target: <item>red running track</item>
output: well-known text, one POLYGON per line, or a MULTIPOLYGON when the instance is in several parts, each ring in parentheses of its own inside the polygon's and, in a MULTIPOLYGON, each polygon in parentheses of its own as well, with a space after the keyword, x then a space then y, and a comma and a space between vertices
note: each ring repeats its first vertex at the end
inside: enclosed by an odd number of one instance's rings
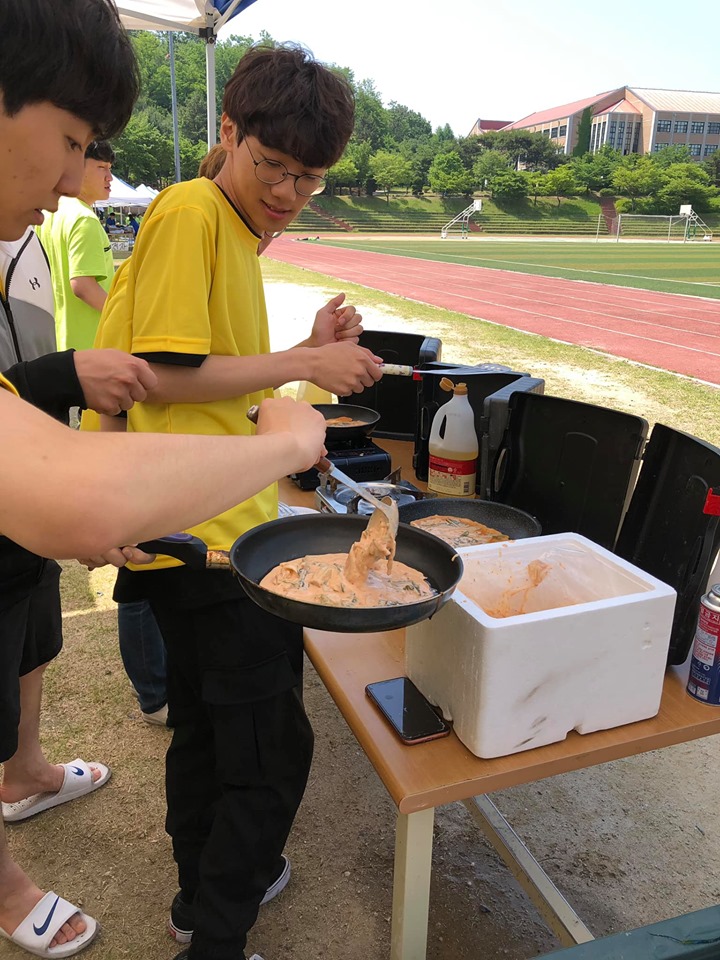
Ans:
POLYGON ((589 282, 561 279, 370 252, 316 245, 286 238, 274 241, 265 256, 351 282, 502 325, 586 347, 720 385, 720 301, 698 297, 661 293, 589 282))

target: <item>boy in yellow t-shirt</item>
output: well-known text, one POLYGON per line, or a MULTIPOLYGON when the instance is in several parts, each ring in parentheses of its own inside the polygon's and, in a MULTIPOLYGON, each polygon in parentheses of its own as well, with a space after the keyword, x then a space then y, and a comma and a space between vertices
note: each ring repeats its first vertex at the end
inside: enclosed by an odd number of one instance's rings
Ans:
MULTIPOLYGON (((253 429, 244 414, 285 382, 307 380, 341 395, 370 386, 380 378, 380 359, 357 344, 360 316, 338 296, 317 313, 309 338, 291 350, 270 354, 266 312, 257 251, 262 239, 283 230, 324 186, 326 170, 340 158, 353 129, 354 105, 350 87, 298 46, 252 47, 240 61, 224 92, 221 142, 227 157, 215 179, 198 179, 163 190, 147 211, 131 258, 118 270, 100 325, 96 346, 117 346, 149 361, 159 383, 128 415, 128 430, 161 433, 249 434, 253 429)), ((286 886, 291 866, 282 851, 307 782, 314 736, 302 705, 302 628, 268 615, 248 599, 229 572, 190 570, 163 556, 153 568, 120 571, 114 597, 120 602, 148 598, 167 644, 169 725, 175 729, 167 757, 167 828, 172 840, 180 887, 171 909, 171 933, 189 946, 177 956, 198 960, 239 960, 260 905, 286 886)), ((278 515, 275 484, 235 508, 191 529, 213 549, 228 549, 241 533, 278 515)))

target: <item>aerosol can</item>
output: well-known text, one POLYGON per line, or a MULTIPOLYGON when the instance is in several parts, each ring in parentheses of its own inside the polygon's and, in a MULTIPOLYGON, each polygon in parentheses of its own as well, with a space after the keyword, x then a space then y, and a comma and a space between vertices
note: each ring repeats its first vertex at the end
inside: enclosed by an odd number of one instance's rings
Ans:
POLYGON ((428 489, 441 496, 470 498, 475 495, 478 448, 474 414, 468 398, 468 389, 465 383, 454 384, 447 378, 442 378, 440 388, 453 393, 451 399, 440 407, 433 420, 429 440, 429 460, 428 489))

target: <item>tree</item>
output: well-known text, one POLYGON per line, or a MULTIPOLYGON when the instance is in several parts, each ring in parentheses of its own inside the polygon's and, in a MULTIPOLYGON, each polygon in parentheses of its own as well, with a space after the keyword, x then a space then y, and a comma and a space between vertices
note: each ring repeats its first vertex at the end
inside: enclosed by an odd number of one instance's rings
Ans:
POLYGON ((418 113, 401 104, 391 102, 387 111, 387 127, 389 135, 395 143, 399 144, 403 141, 428 137, 432 134, 432 128, 430 123, 418 113))
POLYGON ((512 170, 505 170, 495 175, 490 182, 490 187, 493 199, 502 200, 521 199, 527 197, 528 193, 528 183, 526 177, 523 173, 512 170))
POLYGON ((449 124, 445 124, 444 126, 440 126, 436 128, 434 135, 439 142, 448 144, 455 141, 455 136, 449 124))
POLYGON ((172 138, 163 135, 151 121, 148 116, 148 111, 146 110, 132 116, 122 136, 113 143, 116 153, 115 169, 119 176, 134 183, 156 184, 168 179, 174 167, 172 138))
POLYGON ((429 181, 432 189, 444 195, 449 194, 470 194, 475 187, 474 176, 465 169, 457 152, 451 151, 436 156, 429 170, 429 181))
POLYGON ((412 169, 410 183, 413 194, 417 196, 421 196, 425 188, 429 183, 429 169, 438 151, 437 143, 434 138, 424 138, 418 141, 405 141, 399 145, 399 152, 411 165, 412 169))
POLYGON ((653 154, 653 158, 659 167, 668 167, 674 164, 692 162, 689 148, 683 144, 671 144, 658 151, 657 153, 653 154))
POLYGON ((366 141, 370 143, 372 150, 378 150, 384 142, 388 128, 387 116, 379 95, 371 80, 364 80, 357 89, 356 94, 355 124, 354 137, 359 141, 366 141))
POLYGON ((545 170, 554 168, 560 161, 555 143, 542 133, 519 130, 488 131, 477 138, 486 149, 502 151, 508 154, 516 168, 523 166, 527 169, 536 170, 545 170))
POLYGON ((586 191, 592 190, 597 191, 611 187, 612 173, 621 161, 621 154, 608 145, 604 145, 596 154, 587 153, 581 156, 572 158, 569 164, 576 182, 585 187, 586 191))
POLYGON ((631 198, 631 210, 635 211, 636 198, 654 194, 659 188, 663 179, 660 169, 651 157, 639 157, 631 155, 619 164, 613 172, 611 180, 613 186, 617 193, 631 198))
POLYGON ((546 196, 547 192, 546 175, 538 171, 524 171, 523 174, 527 184, 527 189, 526 194, 533 197, 534 205, 537 205, 538 196, 546 196))
POLYGON ((700 166, 693 163, 675 163, 666 168, 663 172, 663 181, 657 195, 658 208, 663 212, 673 215, 678 213, 681 204, 692 204, 693 208, 699 211, 708 210, 712 198, 719 195, 720 191, 715 187, 711 185, 709 176, 700 166))
POLYGON ((590 143, 592 120, 592 112, 591 107, 587 106, 582 112, 578 127, 577 143, 572 152, 572 157, 578 157, 587 153, 589 149, 590 143))
POLYGON ((496 150, 484 150, 475 162, 472 168, 473 174, 476 181, 482 190, 484 184, 489 183, 498 175, 502 173, 510 170, 512 161, 507 153, 496 150))
POLYGON ((706 171, 709 176, 711 183, 716 186, 720 186, 720 149, 706 159, 701 163, 702 168, 706 171))
POLYGON ((207 109, 205 92, 199 88, 191 91, 186 100, 178 106, 178 124, 180 133, 190 141, 198 142, 207 140, 207 109))
POLYGON ((383 150, 379 150, 370 157, 370 169, 373 177, 386 194, 388 204, 391 187, 397 186, 408 185, 411 177, 412 170, 411 166, 399 153, 383 150))
POLYGON ((353 162, 357 170, 357 182, 360 184, 366 184, 370 174, 370 159, 372 152, 372 147, 368 141, 357 142, 352 138, 344 155, 353 162))
POLYGON ((574 178, 570 165, 563 165, 547 173, 544 178, 548 194, 554 194, 560 206, 562 196, 567 197, 577 194, 578 190, 578 186, 574 178))
POLYGON ((348 155, 344 155, 339 161, 328 170, 326 177, 327 182, 332 196, 336 189, 343 186, 350 187, 356 183, 358 178, 358 167, 348 155))

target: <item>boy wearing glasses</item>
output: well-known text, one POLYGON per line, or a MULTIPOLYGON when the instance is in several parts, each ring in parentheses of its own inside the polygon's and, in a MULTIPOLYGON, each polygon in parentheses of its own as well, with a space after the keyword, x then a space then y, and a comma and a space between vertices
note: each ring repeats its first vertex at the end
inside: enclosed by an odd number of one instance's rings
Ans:
MULTIPOLYGON (((257 249, 263 238, 283 230, 324 186, 326 170, 340 158, 354 126, 354 100, 349 85, 295 45, 254 46, 240 61, 224 92, 221 140, 227 158, 214 180, 202 178, 170 187, 159 195, 145 215, 133 254, 117 274, 102 319, 96 346, 117 346, 149 361, 159 383, 129 414, 129 430, 168 433, 249 434, 254 430, 244 414, 284 383, 305 379, 341 395, 369 387, 380 377, 379 358, 357 344, 360 316, 338 295, 317 313, 309 338, 290 350, 271 354, 257 249)), ((282 851, 306 786, 314 736, 302 704, 302 628, 268 615, 247 598, 230 572, 191 570, 164 556, 148 568, 120 571, 114 597, 123 603, 148 598, 167 645, 169 721, 174 733, 167 757, 167 829, 172 839, 180 887, 171 909, 171 934, 188 946, 177 957, 195 960, 239 960, 260 905, 281 891, 289 879, 290 866, 282 851)), ((277 516, 277 490, 274 486, 210 521, 190 529, 213 549, 227 550, 241 533, 277 516)))

